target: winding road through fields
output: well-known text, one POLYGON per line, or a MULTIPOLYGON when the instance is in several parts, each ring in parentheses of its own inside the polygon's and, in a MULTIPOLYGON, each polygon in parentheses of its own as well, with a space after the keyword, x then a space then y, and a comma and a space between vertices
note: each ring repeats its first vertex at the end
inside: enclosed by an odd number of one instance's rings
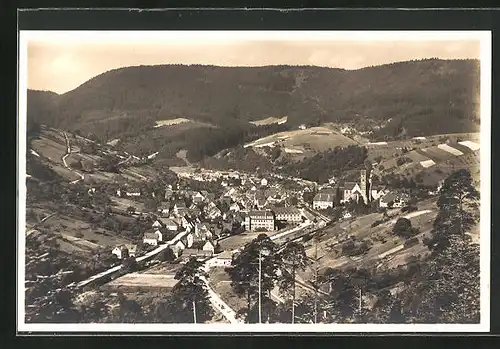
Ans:
POLYGON ((71 146, 68 138, 66 132, 64 132, 64 134, 66 145, 66 153, 62 158, 63 163, 66 168, 71 171, 78 175, 81 178, 70 182, 70 184, 75 184, 82 180, 84 180, 84 175, 73 169, 67 164, 66 159, 72 152, 71 150, 71 146))

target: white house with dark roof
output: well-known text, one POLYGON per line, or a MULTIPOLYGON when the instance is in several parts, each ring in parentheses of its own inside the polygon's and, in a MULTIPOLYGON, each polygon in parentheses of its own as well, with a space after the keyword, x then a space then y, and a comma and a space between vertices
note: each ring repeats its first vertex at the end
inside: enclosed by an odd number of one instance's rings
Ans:
POLYGON ((230 205, 229 210, 233 212, 239 212, 241 209, 240 205, 236 202, 235 202, 230 205))
POLYGON ((132 244, 126 244, 117 246, 112 250, 112 254, 116 255, 118 259, 121 259, 128 255, 130 257, 135 257, 137 249, 137 246, 132 244))
POLYGON ((187 209, 185 203, 183 201, 179 201, 175 203, 173 210, 174 213, 178 215, 183 214, 181 213, 187 209))
POLYGON ((203 245, 202 250, 204 251, 208 251, 213 255, 215 250, 215 246, 214 243, 209 240, 203 245))
POLYGON ((269 210, 256 210, 254 211, 249 211, 245 218, 244 225, 247 230, 254 231, 259 229, 263 229, 269 231, 275 230, 275 216, 273 212, 269 210))
POLYGON ((157 246, 159 242, 163 241, 162 240, 162 235, 160 231, 158 230, 154 231, 156 232, 148 232, 144 234, 143 241, 144 244, 148 244, 153 246, 157 246))
POLYGON ((208 209, 206 213, 209 219, 215 219, 222 216, 222 213, 218 207, 214 206, 208 209))
POLYGON ((196 192, 193 196, 192 194, 192 199, 193 203, 200 203, 204 201, 205 200, 205 196, 200 192, 196 192))
POLYGON ((155 220, 152 225, 152 228, 155 229, 163 228, 163 224, 159 221, 161 220, 155 220))
POLYGON ((333 208, 334 204, 335 196, 333 193, 329 193, 319 192, 320 193, 316 194, 313 200, 313 209, 322 209, 333 208))
POLYGON ((159 218, 159 221, 161 221, 164 227, 168 230, 172 231, 176 231, 178 230, 178 226, 176 222, 173 219, 169 218, 159 218))
POLYGON ((179 240, 174 246, 179 249, 182 250, 184 250, 186 247, 185 243, 183 241, 179 240))

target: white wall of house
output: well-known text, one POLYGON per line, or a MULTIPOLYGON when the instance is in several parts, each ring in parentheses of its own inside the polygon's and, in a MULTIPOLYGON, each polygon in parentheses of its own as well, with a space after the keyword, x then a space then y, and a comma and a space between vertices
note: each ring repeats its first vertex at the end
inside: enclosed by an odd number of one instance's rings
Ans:
POLYGON ((313 209, 322 209, 333 208, 333 201, 314 201, 313 204, 313 209))
POLYGON ((112 254, 116 255, 118 259, 121 259, 122 257, 122 252, 121 248, 117 247, 116 247, 112 250, 112 254))
POLYGON ((231 266, 231 264, 232 260, 228 258, 215 258, 211 260, 209 264, 214 267, 226 267, 231 266))
POLYGON ((202 250, 206 251, 210 251, 210 252, 214 253, 215 248, 214 247, 212 243, 208 241, 204 244, 204 245, 202 249, 202 250))
POLYGON ((163 241, 163 234, 158 230, 156 230, 155 233, 156 236, 158 241, 161 242, 163 241))
POLYGON ((275 228, 275 223, 274 219, 270 218, 264 219, 254 219, 250 218, 250 222, 249 226, 250 227, 246 226, 247 229, 254 231, 258 229, 265 229, 268 231, 273 231, 275 228))
POLYGON ((194 240, 194 236, 192 234, 188 234, 186 238, 187 238, 187 247, 190 248, 193 244, 194 240))
POLYGON ((127 192, 126 195, 129 196, 139 196, 142 194, 139 192, 127 192))
POLYGON ((276 219, 279 220, 290 222, 300 222, 301 220, 301 215, 299 214, 276 214, 276 219))
POLYGON ((176 248, 180 250, 184 250, 186 247, 182 241, 178 241, 175 245, 176 248))

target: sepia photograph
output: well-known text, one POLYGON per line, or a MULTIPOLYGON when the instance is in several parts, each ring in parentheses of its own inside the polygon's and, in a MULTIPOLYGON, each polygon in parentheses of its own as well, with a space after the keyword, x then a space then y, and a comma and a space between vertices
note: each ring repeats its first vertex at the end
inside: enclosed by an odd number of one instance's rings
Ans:
POLYGON ((479 31, 19 31, 18 172, 18 330, 34 332, 120 332, 489 332, 490 272, 491 32, 479 31))

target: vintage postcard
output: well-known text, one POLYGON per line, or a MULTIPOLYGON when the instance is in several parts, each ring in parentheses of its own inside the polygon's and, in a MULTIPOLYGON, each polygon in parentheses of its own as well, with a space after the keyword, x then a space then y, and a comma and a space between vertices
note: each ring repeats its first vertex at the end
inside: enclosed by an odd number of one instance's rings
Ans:
POLYGON ((491 32, 481 31, 19 31, 19 136, 18 331, 31 332, 386 332, 489 332, 490 214, 491 32))

